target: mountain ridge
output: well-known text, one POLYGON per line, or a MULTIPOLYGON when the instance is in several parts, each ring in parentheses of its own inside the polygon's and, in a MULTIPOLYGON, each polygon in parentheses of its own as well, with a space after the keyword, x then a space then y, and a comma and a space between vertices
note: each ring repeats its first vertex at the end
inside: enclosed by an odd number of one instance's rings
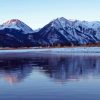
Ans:
MULTIPOLYGON (((89 22, 88 21, 79 21, 79 20, 69 20, 63 17, 52 20, 51 22, 46 25, 42 28, 41 29, 37 30, 36 31, 31 28, 23 22, 17 19, 12 19, 2 24, 0 27, 0 38, 3 40, 0 42, 1 44, 0 46, 3 46, 3 44, 8 44, 7 46, 9 46, 9 44, 7 43, 7 41, 9 42, 11 40, 13 39, 13 42, 15 42, 16 43, 16 41, 14 41, 14 39, 13 38, 15 38, 15 40, 17 40, 18 42, 17 44, 21 46, 32 46, 33 48, 34 46, 57 46, 60 45, 60 46, 80 46, 80 45, 87 45, 87 44, 97 44, 100 43, 100 22, 99 21, 89 22), (3 35, 6 35, 6 36, 3 36, 3 35), (3 39, 2 39, 2 36, 3 36, 3 39), (4 37, 6 37, 6 38, 4 38, 4 37), (10 38, 10 40, 8 38, 10 38), (1 42, 3 42, 3 44, 1 42), (7 40, 4 39, 7 39, 7 40)), ((10 43, 10 45, 13 44, 13 46, 12 47, 15 45, 13 43, 10 43)))
POLYGON ((11 29, 22 30, 25 34, 30 33, 34 33, 33 29, 31 28, 23 22, 17 19, 12 19, 10 20, 9 20, 6 22, 2 24, 0 28, 1 28, 1 30, 6 28, 11 29))

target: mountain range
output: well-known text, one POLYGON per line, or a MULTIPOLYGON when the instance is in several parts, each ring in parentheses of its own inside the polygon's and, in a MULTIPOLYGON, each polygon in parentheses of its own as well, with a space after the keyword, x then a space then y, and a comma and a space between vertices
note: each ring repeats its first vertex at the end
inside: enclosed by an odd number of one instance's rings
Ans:
POLYGON ((46 25, 44 27, 37 30, 34 30, 27 25, 23 22, 17 19, 12 19, 6 22, 1 25, 0 26, 0 47, 29 47, 46 46, 76 46, 92 44, 96 44, 100 43, 100 22, 98 21, 91 22, 85 21, 73 20, 69 20, 63 17, 55 19, 46 25))

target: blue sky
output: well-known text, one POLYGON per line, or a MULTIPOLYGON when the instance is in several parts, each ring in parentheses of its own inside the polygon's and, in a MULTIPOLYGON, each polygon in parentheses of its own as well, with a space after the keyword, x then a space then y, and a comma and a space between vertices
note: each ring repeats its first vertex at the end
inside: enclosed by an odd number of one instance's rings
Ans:
POLYGON ((24 22, 30 26, 34 29, 41 27, 42 27, 49 22, 54 19, 58 17, 64 17, 68 19, 89 20, 87 21, 100 21, 100 0, 0 0, 0 22, 1 24, 6 21, 10 19, 14 19, 14 18, 22 20, 24 22))

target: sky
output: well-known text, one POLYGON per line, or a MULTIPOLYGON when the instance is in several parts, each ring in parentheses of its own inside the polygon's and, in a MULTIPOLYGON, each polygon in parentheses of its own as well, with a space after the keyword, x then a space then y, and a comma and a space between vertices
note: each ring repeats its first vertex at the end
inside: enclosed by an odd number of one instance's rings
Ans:
POLYGON ((13 19, 18 19, 24 22, 28 25, 34 29, 40 28, 47 24, 54 19, 61 17, 65 17, 67 19, 87 20, 88 21, 100 21, 100 0, 0 0, 0 25, 8 20, 13 19))

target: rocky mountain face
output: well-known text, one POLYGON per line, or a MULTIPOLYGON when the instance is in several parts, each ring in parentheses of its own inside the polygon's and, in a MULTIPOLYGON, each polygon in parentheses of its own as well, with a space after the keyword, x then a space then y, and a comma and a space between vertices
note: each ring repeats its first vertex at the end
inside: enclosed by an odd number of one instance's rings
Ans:
POLYGON ((96 21, 95 22, 91 22, 75 20, 68 20, 62 17, 60 18, 58 18, 52 21, 48 24, 46 25, 42 28, 37 31, 33 31, 29 26, 17 19, 13 19, 4 23, 0 26, 0 47, 26 47, 43 46, 59 46, 57 45, 66 46, 70 46, 77 45, 77 46, 85 44, 95 44, 100 43, 100 22, 96 21))
POLYGON ((54 20, 47 25, 42 28, 37 34, 39 35, 38 38, 39 43, 42 45, 59 45, 57 44, 64 45, 79 45, 93 43, 99 43, 100 41, 100 22, 92 22, 80 21, 76 20, 74 21, 68 20, 64 18, 56 18, 58 19, 54 20))
POLYGON ((29 47, 34 45, 35 44, 31 42, 29 38, 29 34, 33 34, 34 32, 31 28, 24 23, 19 20, 15 19, 13 19, 11 20, 6 22, 0 26, 0 47, 29 47))

